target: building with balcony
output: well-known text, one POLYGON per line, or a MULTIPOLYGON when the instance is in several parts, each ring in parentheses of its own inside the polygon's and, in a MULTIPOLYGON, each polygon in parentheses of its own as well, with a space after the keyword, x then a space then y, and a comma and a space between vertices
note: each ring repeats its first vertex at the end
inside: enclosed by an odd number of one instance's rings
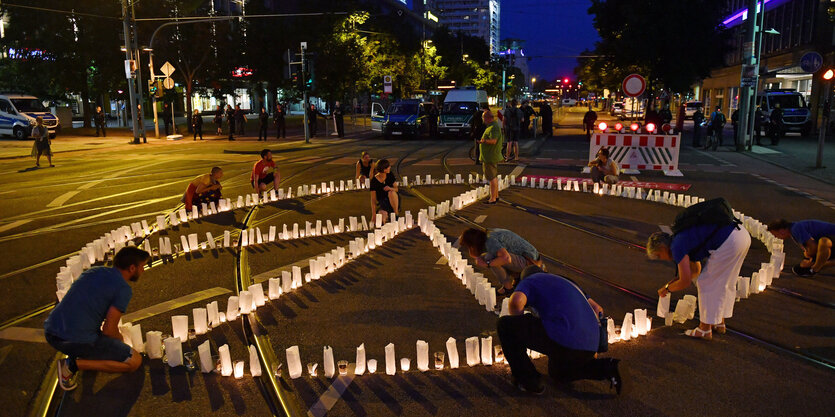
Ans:
POLYGON ((439 14, 439 23, 452 32, 459 32, 484 39, 488 45, 491 53, 497 53, 500 49, 500 6, 498 0, 436 0, 434 5, 439 14))

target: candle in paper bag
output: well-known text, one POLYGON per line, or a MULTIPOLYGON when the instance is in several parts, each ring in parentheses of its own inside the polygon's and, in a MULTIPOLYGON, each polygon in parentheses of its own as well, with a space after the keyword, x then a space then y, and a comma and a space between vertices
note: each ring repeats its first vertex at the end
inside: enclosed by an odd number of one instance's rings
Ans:
POLYGON ((244 247, 249 245, 250 243, 249 234, 247 230, 242 230, 240 234, 240 246, 244 247))
POLYGON ((276 226, 270 226, 269 228, 268 237, 268 241, 271 242, 275 241, 277 229, 276 226))
POLYGON ((250 345, 249 350, 250 372, 253 377, 258 377, 262 374, 260 361, 255 347, 254 345, 250 345))
POLYGON ((356 364, 354 374, 358 376, 364 374, 366 369, 366 356, 364 343, 357 347, 356 352, 356 364))
POLYGON ((635 309, 634 311, 635 331, 637 335, 646 335, 647 331, 646 328, 647 310, 643 309, 635 309))
POLYGON ((180 209, 178 213, 179 215, 179 221, 183 223, 184 223, 188 222, 188 218, 187 213, 185 209, 180 209))
POLYGON ((274 300, 279 298, 281 293, 281 288, 282 280, 279 278, 270 278, 268 286, 268 295, 270 300, 274 300))
POLYGON ((157 229, 161 231, 166 229, 166 225, 165 216, 163 215, 159 215, 157 216, 156 217, 156 221, 157 229))
POLYGON ((123 342, 129 346, 133 347, 133 343, 131 337, 130 329, 133 325, 129 322, 127 323, 119 324, 118 327, 119 332, 122 336, 123 342))
POLYGON ((418 340, 416 343, 417 361, 417 369, 421 371, 429 371, 429 347, 428 343, 422 340, 418 340))
POLYGON ((244 371, 244 361, 235 361, 234 364, 234 378, 236 379, 240 379, 243 377, 244 371))
POLYGON ((394 347, 394 343, 390 343, 385 346, 386 368, 386 374, 390 375, 394 375, 396 372, 396 360, 394 347))
POLYGON ((293 276, 292 284, 292 288, 297 288, 301 286, 302 284, 302 276, 301 267, 297 266, 292 266, 292 278, 293 276))
POLYGON ((428 173, 425 177, 425 182, 427 185, 431 185, 432 183, 431 175, 429 174, 428 173))
POLYGON ((206 341, 198 346, 198 353, 201 373, 210 373, 216 368, 212 360, 210 341, 206 339, 206 341))
MULTIPOLYGON (((509 315, 509 297, 507 297, 502 300, 502 305, 501 309, 500 316, 501 317, 509 315)), ((610 322, 611 324, 611 319, 610 322)))
POLYGON ((481 337, 481 362, 485 365, 492 365, 493 361, 492 354, 493 353, 492 336, 481 337))
POLYGON ((229 296, 227 304, 227 310, 225 315, 227 320, 231 321, 236 319, 238 314, 239 308, 239 296, 229 296))
POLYGON ((286 353, 287 367, 289 375, 292 379, 299 378, 303 374, 302 365, 300 359, 299 349, 298 346, 293 346, 286 349, 286 353))
POLYGON ((142 337, 141 324, 135 324, 130 327, 129 331, 133 349, 141 353, 145 351, 145 345, 143 342, 142 337))
POLYGON ((207 312, 208 322, 209 327, 213 327, 220 324, 218 304, 217 300, 212 302, 207 304, 206 308, 207 312))
POLYGON ((334 376, 335 372, 335 368, 332 348, 329 346, 325 346, 323 350, 323 361, 324 375, 326 378, 330 378, 334 376))
POLYGON ((466 354, 466 358, 468 366, 474 366, 480 363, 479 344, 479 338, 475 336, 465 339, 466 354))
POLYGON ((215 249, 216 247, 216 243, 214 238, 211 232, 206 232, 207 242, 207 243, 211 249, 215 249))
POLYGON ((688 319, 689 313, 689 302, 683 299, 682 299, 677 302, 675 310, 673 314, 673 320, 679 323, 684 323, 688 319))
POLYGON ((686 295, 682 298, 688 303, 688 319, 692 319, 694 318, 697 305, 697 300, 696 296, 690 295, 686 295))
POLYGON ((229 349, 228 344, 224 344, 218 348, 221 364, 221 376, 231 376, 233 373, 233 367, 232 363, 229 349))
POLYGON ((369 359, 367 362, 367 369, 370 374, 374 374, 376 372, 377 366, 377 360, 373 359, 369 359))
POLYGON ((298 239, 300 235, 298 223, 294 223, 293 227, 292 236, 293 239, 298 239))
POLYGON ((377 213, 375 216, 375 227, 378 228, 382 227, 383 218, 381 213, 377 213))
POLYGON ((262 285, 261 283, 256 283, 248 287, 248 291, 252 294, 254 303, 256 307, 264 306, 266 302, 262 285))
POLYGON ((193 318, 194 324, 195 334, 205 334, 208 330, 208 320, 207 309, 203 308, 193 308, 193 318))
POLYGON ((323 234, 322 231, 322 221, 320 220, 316 220, 315 227, 313 233, 314 236, 317 236, 323 234))
POLYGON ((633 337, 632 335, 633 315, 632 313, 626 313, 621 328, 621 339, 626 341, 633 337))
POLYGON ((618 338, 618 334, 617 336, 616 331, 614 320, 608 317, 607 324, 608 342, 611 344, 617 342, 618 338))
POLYGON ((669 314, 669 311, 671 296, 670 292, 663 297, 660 297, 657 306, 656 316, 664 318, 669 314))
POLYGON ((750 283, 748 277, 738 277, 737 284, 737 298, 744 299, 748 298, 749 290, 749 285, 750 283))
POLYGON ((646 332, 645 334, 651 331, 652 325, 652 317, 648 317, 650 316, 646 317, 646 324, 645 326, 646 332))
POLYGON ((181 243, 183 251, 187 253, 191 251, 192 249, 196 250, 198 248, 190 248, 188 240, 186 235, 181 235, 181 243))
POLYGON ((401 370, 404 372, 406 372, 410 370, 410 359, 408 358, 401 358, 401 370))
POLYGON ((240 291, 239 296, 239 306, 241 314, 248 314, 252 311, 253 303, 253 299, 252 295, 249 291, 243 290, 245 291, 240 291))
POLYGON ((176 315, 171 317, 172 321, 172 333, 173 337, 178 338, 182 341, 188 341, 188 316, 184 315, 176 315))
POLYGON ((176 337, 166 338, 163 342, 165 347, 165 351, 167 363, 170 367, 174 367, 178 366, 183 365, 183 358, 182 343, 180 338, 176 337))
MULTIPOLYGON (((146 239, 145 239, 143 243, 143 250, 144 250, 149 253, 152 253, 151 244, 150 245, 150 240, 146 239)), ((87 267, 89 267, 89 261, 87 261, 87 267)), ((86 256, 84 259, 87 260, 86 256)))
POLYGON ((146 334, 146 349, 149 359, 158 359, 162 357, 162 332, 158 331, 147 331, 146 334))
POLYGON ((229 230, 225 230, 227 231, 224 231, 223 243, 223 247, 231 247, 231 234, 229 230))

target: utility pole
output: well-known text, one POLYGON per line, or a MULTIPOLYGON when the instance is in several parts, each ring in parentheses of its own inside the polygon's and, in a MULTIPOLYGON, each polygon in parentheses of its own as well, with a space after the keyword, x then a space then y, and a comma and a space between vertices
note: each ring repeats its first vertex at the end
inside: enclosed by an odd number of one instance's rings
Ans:
POLYGON ((739 126, 743 128, 738 130, 738 137, 734 138, 737 152, 751 148, 754 124, 756 92, 758 87, 759 57, 758 43, 759 43, 758 35, 761 31, 758 25, 758 21, 764 13, 763 9, 758 16, 759 0, 748 0, 748 15, 746 33, 747 38, 743 43, 743 62, 740 81, 739 120, 739 126))
MULTIPOLYGON (((130 19, 132 34, 132 49, 136 57, 136 66, 137 70, 136 75, 137 79, 136 83, 137 95, 137 110, 139 125, 139 131, 144 143, 147 143, 147 138, 145 133, 144 118, 144 110, 141 105, 144 103, 143 94, 144 87, 142 81, 142 74, 140 62, 140 50, 138 45, 136 23, 135 18, 134 1, 131 0, 130 6, 131 10, 130 13, 131 19, 130 19)), ((136 143, 140 143, 137 140, 136 143)))
POLYGON ((308 96, 305 67, 306 67, 306 53, 307 43, 302 41, 300 45, 301 59, 301 79, 303 87, 303 120, 305 141, 306 145, 310 143, 310 134, 308 122, 308 108, 309 110, 308 96))
POLYGON ((128 108, 130 112, 132 121, 133 133, 133 144, 140 144, 139 127, 137 121, 137 106, 134 76, 131 72, 131 66, 133 62, 133 56, 131 36, 132 32, 130 30, 129 21, 130 17, 127 5, 127 0, 121 0, 123 17, 123 28, 125 47, 126 76, 128 81, 129 103, 128 108))

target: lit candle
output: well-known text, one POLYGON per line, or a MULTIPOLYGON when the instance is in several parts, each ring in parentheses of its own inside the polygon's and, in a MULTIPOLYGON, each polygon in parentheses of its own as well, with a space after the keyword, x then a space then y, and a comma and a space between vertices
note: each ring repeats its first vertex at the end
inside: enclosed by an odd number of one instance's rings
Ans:
POLYGON ((244 371, 244 362, 242 361, 235 361, 234 366, 234 378, 236 379, 240 379, 243 377, 244 371))
POLYGON ((377 366, 377 361, 374 359, 369 359, 367 362, 367 369, 369 373, 369 374, 373 374, 376 372, 377 366))
POLYGON ((410 370, 410 359, 408 358, 401 358, 400 365, 401 363, 401 370, 404 372, 406 372, 410 370))

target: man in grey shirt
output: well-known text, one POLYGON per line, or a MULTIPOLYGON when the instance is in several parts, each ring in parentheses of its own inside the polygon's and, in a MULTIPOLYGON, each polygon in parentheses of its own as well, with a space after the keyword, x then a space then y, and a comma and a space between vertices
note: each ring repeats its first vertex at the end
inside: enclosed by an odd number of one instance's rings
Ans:
POLYGON ((514 285, 514 276, 518 276, 526 266, 531 265, 543 266, 538 252, 534 246, 520 236, 513 232, 505 229, 491 229, 487 232, 474 228, 470 228, 463 233, 459 240, 462 245, 466 246, 470 255, 475 261, 476 266, 489 269, 502 285, 497 294, 501 296, 506 296, 513 292, 514 285))

